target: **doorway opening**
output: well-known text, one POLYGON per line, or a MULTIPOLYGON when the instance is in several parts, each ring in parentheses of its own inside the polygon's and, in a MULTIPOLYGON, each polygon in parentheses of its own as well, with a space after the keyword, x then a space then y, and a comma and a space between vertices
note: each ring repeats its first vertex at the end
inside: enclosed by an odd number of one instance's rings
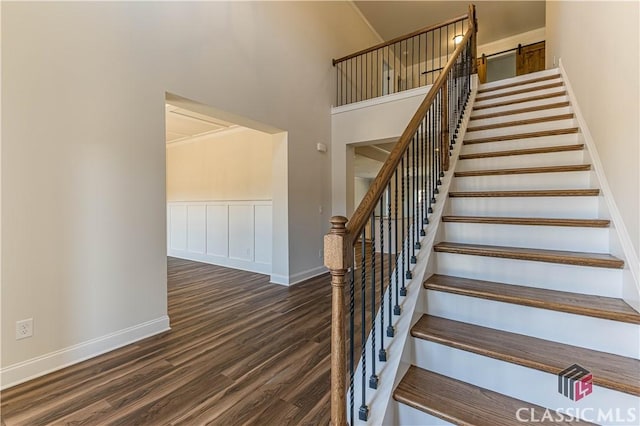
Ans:
POLYGON ((168 93, 165 100, 166 148, 167 252, 169 256, 270 275, 273 283, 288 274, 288 241, 286 208, 287 204, 286 159, 286 133, 168 93))

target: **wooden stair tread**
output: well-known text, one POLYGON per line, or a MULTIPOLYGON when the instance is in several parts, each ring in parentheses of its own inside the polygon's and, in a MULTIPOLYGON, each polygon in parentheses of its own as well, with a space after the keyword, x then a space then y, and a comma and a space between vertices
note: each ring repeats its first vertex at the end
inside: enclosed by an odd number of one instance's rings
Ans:
POLYGON ((481 101, 493 99, 525 93, 536 91, 549 89, 563 86, 563 82, 558 82, 552 83, 531 87, 513 90, 512 91, 496 94, 491 94, 483 96, 476 98, 476 101, 481 101))
POLYGON ((593 373, 593 384, 640 397, 640 360, 536 338, 427 315, 423 315, 411 329, 412 336, 485 356, 535 369, 556 375, 570 365, 576 363, 593 373))
POLYGON ((560 102, 549 104, 530 107, 517 109, 512 109, 505 111, 486 114, 481 114, 475 115, 470 117, 470 120, 474 120, 492 118, 523 113, 539 111, 550 109, 561 108, 570 106, 570 104, 567 100, 563 102, 560 102))
POLYGON ((506 135, 472 139, 465 139, 463 142, 464 145, 493 142, 505 141, 529 138, 570 134, 578 133, 579 128, 575 127, 573 128, 557 129, 537 131, 535 132, 519 133, 506 135))
POLYGON ((498 191, 453 191, 449 192, 449 197, 502 197, 548 197, 571 196, 595 196, 599 195, 599 189, 547 189, 543 190, 520 190, 498 191))
POLYGON ((522 174, 545 173, 570 172, 588 171, 592 169, 590 164, 579 164, 577 165, 553 166, 518 168, 497 169, 485 170, 478 170, 454 172, 454 177, 469 177, 482 176, 499 175, 522 174))
MULTIPOLYGON (((528 413, 533 412, 536 419, 542 419, 545 412, 544 408, 486 389, 413 366, 411 366, 394 391, 394 400, 407 405, 454 424, 465 425, 474 425, 511 426, 518 423, 516 415, 518 409, 524 407, 528 413)), ((553 424, 568 425, 591 424, 577 421, 571 422, 550 422, 545 420, 538 424, 553 424)), ((554 414, 554 419, 559 418, 554 414)))
POLYGON ((576 227, 601 228, 605 228, 610 225, 610 221, 605 219, 579 219, 557 218, 516 217, 507 217, 503 216, 499 217, 479 216, 459 216, 450 215, 441 217, 443 222, 454 223, 467 223, 490 224, 524 225, 539 226, 553 226, 576 227))
POLYGON ((467 133, 477 131, 488 130, 509 127, 532 124, 555 121, 570 119, 574 118, 574 113, 568 113, 566 114, 562 114, 550 116, 527 119, 500 123, 496 123, 487 125, 479 126, 467 127, 467 133))
POLYGON ((458 155, 460 160, 483 158, 488 158, 505 156, 522 155, 537 154, 561 152, 572 151, 576 151, 584 149, 584 144, 577 144, 573 145, 566 145, 545 147, 521 149, 501 151, 482 152, 476 153, 458 155))
POLYGON ((538 249, 470 244, 445 242, 441 242, 434 245, 434 251, 458 254, 510 259, 533 261, 592 267, 623 269, 624 265, 624 261, 608 254, 564 251, 556 250, 538 249))
POLYGON ((635 324, 640 324, 640 314, 632 308, 621 299, 529 287, 434 274, 423 283, 425 288, 433 290, 508 303, 582 315, 635 324))
POLYGON ((478 90, 478 94, 486 93, 491 91, 500 90, 508 88, 515 87, 527 84, 537 83, 538 82, 550 80, 559 78, 562 76, 559 74, 551 75, 523 81, 506 84, 499 86, 487 88, 481 88, 478 90))
POLYGON ((557 92, 525 98, 494 103, 486 105, 474 106, 474 111, 490 108, 513 105, 520 103, 547 99, 566 95, 566 90, 557 92))

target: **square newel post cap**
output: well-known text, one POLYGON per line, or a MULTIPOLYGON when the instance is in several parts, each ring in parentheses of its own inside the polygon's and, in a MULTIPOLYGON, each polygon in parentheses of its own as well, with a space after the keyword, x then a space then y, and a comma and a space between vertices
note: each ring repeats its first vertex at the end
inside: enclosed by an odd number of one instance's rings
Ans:
POLYGON ((348 268, 346 253, 347 238, 347 233, 346 224, 348 220, 345 216, 333 216, 330 221, 332 225, 330 231, 324 238, 324 256, 325 266, 332 271, 346 271, 348 268))

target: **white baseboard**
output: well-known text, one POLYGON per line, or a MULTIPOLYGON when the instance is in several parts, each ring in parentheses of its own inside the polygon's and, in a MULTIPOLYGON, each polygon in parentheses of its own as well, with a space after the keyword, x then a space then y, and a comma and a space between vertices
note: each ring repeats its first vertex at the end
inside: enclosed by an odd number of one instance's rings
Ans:
POLYGON ((251 272, 268 275, 271 271, 271 264, 265 264, 246 260, 215 256, 190 252, 181 250, 169 249, 168 252, 168 256, 210 264, 220 266, 251 272))
POLYGON ((318 266, 320 267, 313 268, 288 276, 276 274, 271 274, 271 283, 289 286, 295 285, 307 280, 323 274, 328 273, 328 269, 324 266, 318 266))
POLYGON ((559 59, 559 67, 571 105, 573 109, 589 155, 593 169, 599 182, 601 191, 619 243, 619 249, 612 243, 612 254, 625 259, 625 272, 623 276, 623 299, 636 310, 640 312, 640 263, 637 252, 634 248, 620 212, 615 202, 612 191, 609 185, 592 136, 580 108, 561 58, 559 59))
POLYGON ((165 315, 159 318, 121 330, 84 342, 21 362, 0 369, 0 389, 5 389, 94 357, 127 345, 148 337, 170 330, 169 317, 165 315))

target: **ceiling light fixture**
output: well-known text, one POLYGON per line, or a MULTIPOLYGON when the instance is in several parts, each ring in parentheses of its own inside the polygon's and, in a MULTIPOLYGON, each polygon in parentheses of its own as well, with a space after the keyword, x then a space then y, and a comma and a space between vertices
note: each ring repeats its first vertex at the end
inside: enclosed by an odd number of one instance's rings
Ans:
POLYGON ((461 34, 453 36, 453 41, 456 46, 457 45, 461 43, 464 37, 462 34, 461 34))

